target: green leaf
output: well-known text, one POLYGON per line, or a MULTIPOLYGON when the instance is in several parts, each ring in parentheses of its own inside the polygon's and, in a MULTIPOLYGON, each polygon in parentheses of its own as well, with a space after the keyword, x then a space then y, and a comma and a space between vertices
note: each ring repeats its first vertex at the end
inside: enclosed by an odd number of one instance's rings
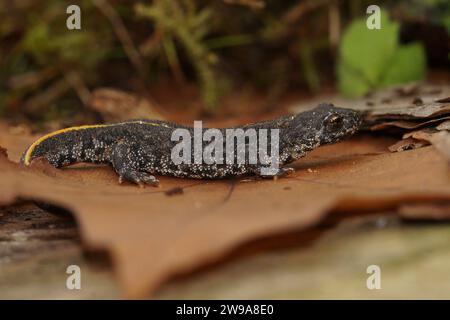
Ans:
POLYGON ((399 26, 398 23, 390 21, 386 12, 381 11, 381 29, 368 29, 366 25, 366 19, 359 19, 354 21, 346 31, 343 36, 342 42, 340 48, 340 56, 348 66, 357 71, 371 84, 377 84, 383 71, 384 67, 396 50, 398 45, 397 43, 399 26))
POLYGON ((339 91, 345 96, 354 97, 363 95, 369 91, 376 88, 419 80, 425 76, 426 70, 426 56, 422 44, 418 43, 403 45, 398 44, 399 32, 399 27, 398 23, 390 21, 386 12, 381 11, 381 29, 371 30, 367 28, 365 18, 354 21, 344 33, 340 48, 340 54, 337 69, 339 91))
POLYGON ((339 86, 339 90, 344 96, 351 97, 357 97, 363 95, 370 90, 370 86, 364 79, 357 71, 353 70, 347 65, 343 63, 339 63, 337 69, 339 81, 338 86, 339 86))
POLYGON ((386 86, 404 83, 419 80, 424 78, 426 71, 426 58, 424 49, 421 43, 415 43, 399 47, 393 56, 380 83, 381 86, 386 86))

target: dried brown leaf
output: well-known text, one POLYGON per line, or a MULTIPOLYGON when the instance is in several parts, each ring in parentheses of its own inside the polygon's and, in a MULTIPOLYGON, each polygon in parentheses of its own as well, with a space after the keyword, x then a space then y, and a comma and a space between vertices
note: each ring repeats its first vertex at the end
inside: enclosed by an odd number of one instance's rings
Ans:
POLYGON ((311 108, 318 103, 326 101, 340 106, 368 112, 367 120, 375 124, 390 121, 394 119, 403 120, 417 120, 448 115, 450 114, 450 104, 447 99, 450 95, 450 85, 444 86, 416 85, 396 87, 372 93, 363 98, 357 99, 346 99, 337 95, 327 96, 320 96, 308 101, 295 104, 291 109, 296 112, 311 108), (421 104, 417 103, 420 98, 421 104))
POLYGON ((436 149, 443 155, 445 156, 448 161, 450 161, 450 133, 447 131, 440 131, 442 132, 435 133, 431 138, 431 142, 436 149))
POLYGON ((89 102, 89 106, 100 114, 105 122, 122 121, 132 119, 146 118, 149 119, 163 119, 163 116, 156 110, 156 106, 144 97, 139 97, 136 95, 115 89, 107 88, 100 88, 93 91, 89 102))
POLYGON ((450 204, 446 203, 437 203, 433 204, 416 204, 404 205, 400 206, 398 212, 401 217, 405 219, 412 220, 428 220, 426 221, 434 220, 439 221, 446 220, 450 220, 450 204))

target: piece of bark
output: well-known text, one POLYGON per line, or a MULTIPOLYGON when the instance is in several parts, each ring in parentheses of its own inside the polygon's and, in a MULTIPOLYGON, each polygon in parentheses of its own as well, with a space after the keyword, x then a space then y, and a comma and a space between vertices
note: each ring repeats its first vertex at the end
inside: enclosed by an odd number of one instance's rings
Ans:
POLYGON ((430 143, 426 141, 414 139, 415 138, 408 137, 410 138, 403 139, 392 145, 388 147, 389 151, 394 152, 400 152, 408 150, 420 148, 429 145, 430 143))
POLYGON ((444 116, 446 117, 441 117, 436 119, 432 119, 427 121, 416 122, 403 120, 390 121, 378 123, 371 127, 371 130, 374 131, 384 130, 388 128, 393 127, 404 129, 409 129, 407 130, 415 129, 427 126, 431 124, 439 123, 443 123, 444 122, 450 118, 449 116, 444 116))
POLYGON ((414 139, 428 142, 434 146, 438 152, 442 155, 450 162, 450 133, 447 131, 437 131, 436 129, 428 128, 427 129, 419 130, 410 132, 403 135, 403 139, 410 139, 410 138, 414 139))
POLYGON ((403 139, 411 138, 419 140, 423 140, 426 141, 431 142, 431 137, 437 132, 435 129, 429 128, 425 128, 425 129, 413 131, 406 133, 403 135, 403 139))
POLYGON ((443 103, 450 103, 450 96, 447 97, 438 99, 436 99, 436 102, 443 103))
POLYGON ((450 130, 450 120, 446 120, 448 121, 445 121, 439 124, 436 128, 438 130, 450 130))

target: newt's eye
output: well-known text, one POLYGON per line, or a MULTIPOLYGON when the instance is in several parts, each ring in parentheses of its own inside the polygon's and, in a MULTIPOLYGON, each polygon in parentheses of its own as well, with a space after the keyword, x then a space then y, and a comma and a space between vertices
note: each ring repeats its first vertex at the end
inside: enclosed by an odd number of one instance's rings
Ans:
POLYGON ((332 114, 325 118, 324 123, 328 128, 333 129, 338 129, 342 127, 343 123, 343 119, 340 115, 332 114))

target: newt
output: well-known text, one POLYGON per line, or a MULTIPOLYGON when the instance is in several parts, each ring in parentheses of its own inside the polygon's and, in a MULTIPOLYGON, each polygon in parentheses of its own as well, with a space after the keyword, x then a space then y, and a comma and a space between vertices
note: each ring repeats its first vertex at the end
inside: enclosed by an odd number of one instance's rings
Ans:
MULTIPOLYGON (((248 174, 262 175, 261 170, 264 166, 258 159, 256 163, 250 163, 247 158, 244 163, 174 163, 171 156, 172 150, 178 142, 171 139, 175 129, 185 129, 194 136, 194 128, 188 127, 162 120, 131 120, 126 122, 77 126, 55 131, 43 136, 30 145, 23 154, 21 161, 25 166, 30 165, 33 159, 43 157, 53 166, 59 168, 81 162, 107 164, 112 166, 119 176, 119 182, 128 181, 143 186, 147 184, 157 186, 160 182, 154 175, 165 175, 184 178, 207 179, 217 179, 248 174)), ((361 126, 362 120, 360 112, 323 103, 313 109, 294 115, 285 116, 275 119, 232 128, 251 129, 279 129, 279 150, 277 160, 280 169, 273 176, 283 175, 293 170, 284 166, 304 156, 310 151, 320 146, 337 142, 356 133, 361 126)), ((220 128, 219 130, 225 137, 227 128, 220 128)), ((245 140, 247 151, 249 141, 245 140)), ((227 152, 224 146, 223 153, 227 152)), ((204 147, 208 142, 203 142, 204 147)))

